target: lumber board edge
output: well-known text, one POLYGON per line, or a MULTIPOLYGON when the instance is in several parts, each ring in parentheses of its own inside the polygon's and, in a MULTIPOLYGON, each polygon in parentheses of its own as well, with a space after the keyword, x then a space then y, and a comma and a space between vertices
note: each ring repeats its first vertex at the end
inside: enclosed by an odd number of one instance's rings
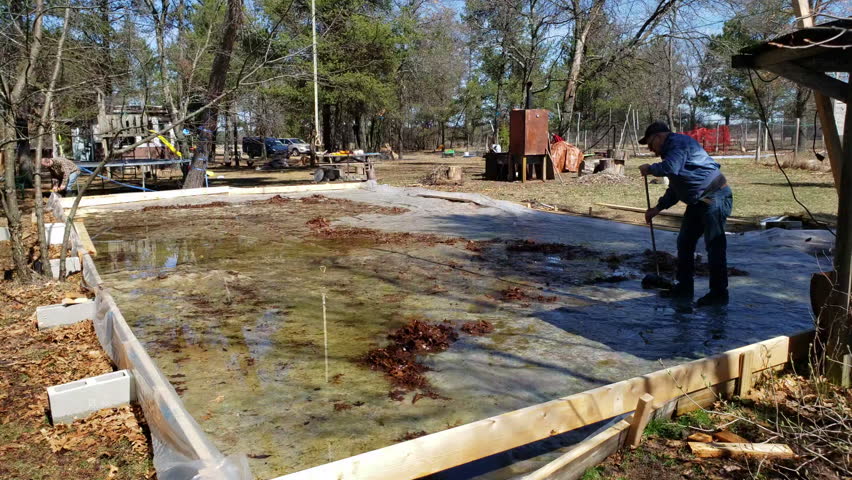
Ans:
POLYGON ((622 447, 626 442, 628 433, 631 423, 628 419, 620 419, 604 430, 587 438, 566 453, 537 470, 526 475, 520 480, 546 480, 557 474, 561 480, 575 479, 580 477, 589 468, 599 463, 622 447))

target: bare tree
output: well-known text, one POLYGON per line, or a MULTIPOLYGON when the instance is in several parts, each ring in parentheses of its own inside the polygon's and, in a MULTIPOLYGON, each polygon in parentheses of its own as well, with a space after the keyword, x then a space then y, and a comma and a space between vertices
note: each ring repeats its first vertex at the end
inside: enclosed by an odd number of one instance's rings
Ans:
POLYGON ((45 12, 44 0, 36 0, 33 12, 26 11, 27 4, 18 4, 25 10, 12 12, 18 19, 12 21, 13 27, 19 34, 18 42, 20 57, 13 71, 13 78, 8 78, 0 73, 0 86, 2 86, 2 104, 3 126, 5 142, 3 146, 5 173, 4 192, 0 199, 5 214, 8 221, 13 262, 17 276, 22 280, 29 281, 32 277, 25 255, 22 234, 21 215, 16 192, 16 180, 20 150, 16 144, 22 139, 28 146, 26 127, 27 121, 23 111, 23 101, 42 48, 43 28, 43 19, 45 12), (32 25, 27 24, 30 18, 34 18, 32 25))
MULTIPOLYGON (((243 5, 241 0, 228 0, 228 6, 223 33, 220 46, 216 53, 210 74, 207 95, 208 101, 219 98, 224 91, 235 41, 243 21, 243 5)), ((202 115, 200 142, 194 154, 183 188, 198 188, 203 186, 206 173, 206 166, 209 158, 214 152, 215 133, 217 129, 218 117, 218 102, 214 102, 202 115)))

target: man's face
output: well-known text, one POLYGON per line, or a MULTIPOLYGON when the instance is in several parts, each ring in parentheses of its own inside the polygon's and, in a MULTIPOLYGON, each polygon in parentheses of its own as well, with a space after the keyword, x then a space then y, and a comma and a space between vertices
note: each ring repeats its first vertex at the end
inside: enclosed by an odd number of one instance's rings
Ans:
POLYGON ((650 151, 651 151, 658 156, 661 154, 662 148, 665 138, 665 133, 656 133, 651 136, 648 140, 647 145, 650 151))
POLYGON ((53 160, 48 158, 49 159, 43 159, 42 162, 41 162, 44 167, 47 168, 51 167, 53 163, 53 160))

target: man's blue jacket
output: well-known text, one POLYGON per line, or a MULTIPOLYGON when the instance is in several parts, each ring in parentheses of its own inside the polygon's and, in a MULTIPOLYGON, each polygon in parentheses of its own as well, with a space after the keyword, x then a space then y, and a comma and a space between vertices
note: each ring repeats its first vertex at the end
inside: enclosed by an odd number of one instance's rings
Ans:
POLYGON ((670 184, 664 195, 659 199, 655 208, 662 210, 668 209, 680 200, 689 205, 695 204, 701 197, 713 181, 721 174, 719 164, 715 163, 699 143, 689 136, 670 132, 663 144, 661 155, 663 161, 650 165, 649 173, 658 177, 669 177, 670 184))

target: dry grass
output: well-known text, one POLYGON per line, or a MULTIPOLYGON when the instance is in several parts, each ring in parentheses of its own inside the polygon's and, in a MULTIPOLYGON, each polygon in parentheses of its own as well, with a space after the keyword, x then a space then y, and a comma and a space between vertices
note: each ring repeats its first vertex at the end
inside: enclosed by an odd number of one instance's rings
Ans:
POLYGON ((585 473, 583 479, 649 479, 658 480, 688 478, 699 479, 818 479, 833 480, 852 477, 852 391, 827 384, 822 378, 805 378, 789 372, 770 378, 757 386, 748 397, 720 400, 710 410, 698 410, 671 420, 652 420, 644 432, 645 440, 637 450, 624 449, 585 473), (709 458, 696 458, 689 451, 685 437, 698 432, 712 435, 722 431, 731 432, 749 441, 787 444, 798 455, 797 459, 772 461, 755 459, 709 458))
MULTIPOLYGON (((643 183, 637 169, 638 165, 655 161, 650 157, 638 157, 628 160, 625 183, 618 184, 578 181, 575 174, 562 173, 563 183, 558 180, 546 182, 534 181, 513 183, 483 180, 484 162, 481 158, 441 158, 437 153, 408 153, 403 161, 381 163, 378 168, 379 182, 400 186, 420 185, 420 181, 439 164, 462 166, 464 174, 464 186, 428 186, 439 190, 481 193, 494 198, 522 203, 551 205, 565 211, 588 215, 590 207, 595 216, 639 222, 642 215, 610 210, 596 204, 609 203, 644 208, 646 203, 643 183)), ((803 216, 805 211, 792 198, 790 188, 780 171, 773 165, 756 164, 752 158, 719 159, 734 194, 733 216, 755 221, 770 216, 789 214, 803 216)), ((837 198, 830 171, 793 169, 787 172, 798 196, 815 215, 832 220, 836 218, 837 198)), ((652 203, 666 190, 663 185, 650 185, 652 203)), ((792 155, 784 154, 779 157, 784 162, 792 155)), ((683 211, 683 206, 678 204, 672 211, 683 211)), ((801 162, 807 153, 800 155, 801 162)))

